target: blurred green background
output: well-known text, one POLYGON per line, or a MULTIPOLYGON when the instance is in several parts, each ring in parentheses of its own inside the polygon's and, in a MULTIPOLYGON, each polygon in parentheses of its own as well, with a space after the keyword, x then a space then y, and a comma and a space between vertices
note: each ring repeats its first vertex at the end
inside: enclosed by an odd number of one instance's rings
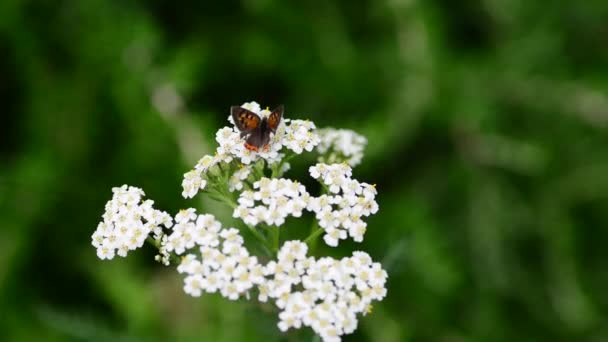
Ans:
MULTIPOLYGON (((101 262, 89 242, 113 186, 127 184, 142 187, 159 208, 173 213, 190 205, 226 217, 227 212, 213 202, 181 199, 181 177, 201 156, 215 149, 214 132, 226 123, 229 106, 253 100, 269 106, 285 103, 288 117, 309 118, 318 125, 351 128, 369 137, 364 163, 355 169, 357 179, 378 184, 380 212, 370 219, 365 241, 317 251, 318 255, 346 255, 356 248, 366 250, 389 270, 388 297, 360 322, 359 330, 344 341, 608 341, 608 96, 608 2, 603 0, 577 1, 471 0, 309 1, 248 0, 215 2, 2 0, 0 12, 0 341, 62 340, 309 341, 310 330, 280 335, 274 315, 244 302, 230 302, 214 295, 193 299, 181 291, 181 275, 152 261, 154 250, 148 246, 123 258, 101 262)), ((307 179, 304 167, 313 157, 297 162, 289 176, 307 179)))

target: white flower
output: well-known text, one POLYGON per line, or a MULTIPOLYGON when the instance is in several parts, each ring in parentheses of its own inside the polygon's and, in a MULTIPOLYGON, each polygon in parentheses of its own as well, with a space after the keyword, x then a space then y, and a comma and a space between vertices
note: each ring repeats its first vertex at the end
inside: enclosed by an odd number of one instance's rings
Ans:
POLYGON ((325 234, 323 237, 324 240, 327 245, 333 247, 337 247, 340 239, 346 239, 346 235, 347 235, 345 231, 331 227, 324 227, 325 229, 325 234))
POLYGON ((196 213, 194 208, 188 208, 190 209, 181 210, 175 217, 175 222, 177 223, 181 223, 186 222, 195 218, 196 218, 196 213))
POLYGON ((250 169, 245 167, 241 167, 240 169, 233 174, 230 178, 228 183, 229 187, 229 191, 232 192, 239 190, 239 191, 243 189, 243 181, 247 179, 252 171, 250 169))
MULTIPOLYGON (((184 178, 182 182, 182 197, 187 198, 192 198, 201 190, 205 189, 212 180, 209 175, 209 171, 214 165, 219 165, 221 172, 229 172, 228 188, 231 192, 243 189, 244 181, 250 176, 251 172, 250 166, 260 159, 266 160, 266 164, 279 165, 281 174, 287 171, 290 166, 287 162, 280 163, 288 151, 299 155, 305 151, 312 151, 321 141, 315 130, 315 125, 311 121, 282 119, 275 133, 271 133, 269 144, 256 151, 251 151, 245 147, 245 138, 234 124, 232 117, 228 118, 233 126, 220 128, 216 134, 216 140, 219 145, 214 156, 206 156, 201 159, 192 170, 184 174, 184 178), (233 160, 237 161, 240 167, 235 173, 233 160)), ((264 119, 272 112, 266 109, 261 111, 259 103, 254 102, 243 103, 242 107, 248 109, 264 119)))
POLYGON ((353 131, 345 129, 324 128, 317 131, 320 137, 320 142, 316 148, 321 155, 319 162, 333 163, 346 162, 353 167, 357 165, 361 162, 363 155, 363 151, 367 143, 367 139, 363 136, 358 134, 353 131))
MULTIPOLYGON (((283 147, 297 154, 301 154, 305 150, 310 152, 319 144, 321 140, 315 132, 316 127, 313 122, 302 120, 292 120, 283 118, 277 128, 275 133, 271 135, 270 141, 268 145, 258 151, 251 151, 244 147, 244 139, 236 126, 232 127, 225 127, 220 130, 216 137, 219 144, 218 150, 218 154, 232 155, 246 165, 254 162, 260 158, 265 159, 270 165, 277 162, 284 156, 281 152, 283 147)), ((261 111, 259 103, 254 102, 244 103, 241 107, 249 110, 264 118, 269 116, 271 112, 266 109, 261 111)), ((234 125, 233 119, 229 116, 229 121, 234 125)))
POLYGON ((366 231, 367 224, 364 222, 360 220, 353 222, 348 229, 348 231, 349 235, 353 238, 355 242, 361 242, 363 241, 363 237, 366 231))
POLYGON ((151 200, 142 201, 145 192, 138 188, 125 185, 112 189, 113 197, 105 206, 106 211, 102 216, 103 220, 92 235, 92 244, 97 250, 97 254, 100 259, 111 259, 116 255, 125 257, 129 251, 141 247, 149 235, 153 233, 157 239, 162 232, 161 224, 169 228, 172 224, 172 219, 167 213, 153 209, 151 200))
POLYGON ((197 274, 186 277, 184 281, 185 285, 184 286, 184 291, 188 294, 195 297, 199 297, 201 295, 204 282, 202 275, 198 274, 197 274))
MULTIPOLYGON (((364 252, 354 252, 351 257, 336 259, 328 257, 317 258, 307 255, 308 247, 303 241, 287 241, 280 247, 275 259, 264 264, 246 248, 244 239, 237 228, 226 228, 211 214, 199 214, 192 208, 181 210, 174 217, 153 208, 154 201, 144 199, 143 190, 126 186, 113 189, 113 199, 106 204, 103 219, 92 236, 92 243, 101 259, 111 259, 116 255, 125 256, 151 238, 160 250, 155 259, 166 265, 175 259, 181 260, 176 270, 184 276, 183 291, 195 298, 207 293, 218 293, 229 300, 250 299, 252 291, 261 302, 271 301, 279 309, 277 326, 282 331, 309 327, 325 341, 340 341, 343 335, 352 333, 357 327, 359 315, 369 313, 372 301, 381 300, 386 296, 387 272, 364 252)), ((313 212, 327 245, 336 246, 349 236, 356 242, 362 242, 368 225, 362 219, 378 212, 375 187, 352 178, 352 167, 361 161, 366 140, 352 131, 327 129, 318 134, 314 123, 304 120, 282 119, 275 132, 270 134, 269 144, 254 152, 244 147, 245 138, 229 116, 230 126, 219 129, 215 136, 218 146, 214 155, 204 156, 184 177, 182 183, 182 197, 192 198, 202 189, 217 200, 232 203, 238 194, 232 217, 242 219, 249 228, 257 225, 282 226, 290 216, 301 217, 304 210, 313 212), (310 175, 321 183, 323 190, 320 196, 312 197, 302 183, 281 177, 290 167, 288 160, 295 155, 316 149, 320 152, 320 163, 309 168, 310 175), (271 170, 273 178, 263 177, 271 170)), ((247 102, 243 107, 265 119, 272 113, 255 102, 247 102)), ((265 235, 253 230, 255 237, 264 240, 265 235)), ((265 245, 271 244, 267 236, 265 245)))
POLYGON ((362 242, 368 225, 361 218, 375 214, 378 210, 378 205, 375 199, 377 191, 374 186, 352 179, 352 168, 345 163, 328 165, 321 163, 309 168, 310 175, 321 182, 332 195, 323 195, 309 200, 307 209, 314 212, 320 227, 325 230, 324 240, 327 245, 334 247, 338 245, 339 241, 345 239, 349 236, 356 242, 362 242))
POLYGON ((213 215, 197 215, 194 207, 180 211, 175 218, 175 224, 170 235, 165 236, 161 242, 160 250, 162 254, 168 254, 173 252, 179 256, 196 246, 203 247, 217 247, 219 244, 219 236, 221 228, 221 224, 217 221, 213 215))
POLYGON ((316 127, 313 122, 306 120, 290 120, 288 126, 286 126, 283 136, 282 143, 285 147, 291 150, 297 154, 301 154, 305 150, 309 152, 313 150, 320 142, 320 138, 315 132, 316 127))
POLYGON ((239 206, 233 211, 233 217, 241 218, 244 222, 250 225, 256 225, 261 222, 271 225, 281 226, 285 221, 288 216, 301 217, 303 209, 307 207, 310 196, 303 185, 297 182, 284 178, 276 179, 262 178, 253 184, 254 191, 243 191, 240 195, 238 200, 239 206))
POLYGON ((243 245, 244 241, 238 230, 234 228, 223 229, 214 216, 209 214, 197 215, 194 209, 181 210, 176 216, 176 224, 173 228, 173 232, 164 239, 161 245, 161 250, 167 253, 173 252, 179 255, 187 253, 178 267, 178 272, 186 274, 184 281, 184 291, 193 296, 200 296, 202 292, 213 293, 218 292, 230 300, 235 300, 246 294, 255 286, 262 284, 265 280, 263 276, 262 267, 255 256, 251 256, 243 245), (200 259, 196 254, 200 254, 200 259))
POLYGON ((194 169, 184 174, 184 178, 182 182, 182 186, 183 190, 182 195, 185 198, 192 198, 197 194, 199 190, 203 190, 206 188, 208 181, 206 178, 207 171, 212 167, 222 162, 231 162, 231 157, 219 154, 215 156, 205 156, 199 160, 194 169))
POLYGON ((378 263, 373 263, 369 255, 363 252, 354 252, 352 256, 338 260, 326 257, 317 260, 306 256, 307 246, 301 241, 289 241, 284 243, 278 254, 278 259, 267 264, 263 269, 267 280, 258 286, 261 302, 274 298, 276 306, 280 309, 278 326, 281 331, 304 326, 310 327, 325 341, 340 341, 342 335, 352 333, 358 325, 357 315, 366 313, 371 306, 371 301, 383 299, 386 294, 386 286, 387 274, 378 263))

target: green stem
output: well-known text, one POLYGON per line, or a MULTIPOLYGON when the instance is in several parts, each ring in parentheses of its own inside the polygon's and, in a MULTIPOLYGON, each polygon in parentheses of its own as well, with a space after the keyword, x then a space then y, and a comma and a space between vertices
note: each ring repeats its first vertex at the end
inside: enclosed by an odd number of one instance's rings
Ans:
POLYGON ((310 254, 314 253, 317 243, 317 239, 324 231, 324 229, 318 226, 318 221, 315 219, 312 226, 311 227, 311 232, 309 236, 303 241, 308 245, 310 254))
POLYGON ((280 228, 278 227, 271 227, 272 240, 273 244, 273 252, 277 253, 279 249, 280 239, 280 228))
POLYGON ((225 192, 224 190, 217 187, 213 187, 208 189, 207 192, 209 195, 209 197, 217 201, 225 204, 229 206, 233 209, 234 209, 238 206, 230 194, 225 192))
POLYGON ((232 208, 232 209, 236 209, 238 205, 237 204, 232 198, 228 196, 224 196, 224 198, 222 202, 226 204, 232 208))
POLYGON ((296 153, 285 156, 274 168, 273 166, 272 171, 271 178, 277 178, 282 176, 282 171, 281 171, 284 164, 292 159, 297 155, 295 154, 296 153))
POLYGON ((269 244, 267 240, 255 227, 249 225, 245 225, 249 230, 262 244, 264 248, 269 255, 272 255, 272 252, 269 252, 273 249, 269 246, 269 244))
MULTIPOLYGON (((308 237, 303 241, 308 245, 310 254, 313 254, 316 249, 318 238, 325 230, 319 226, 317 218, 315 217, 311 226, 310 233, 308 237)), ((330 192, 328 187, 321 181, 319 181, 322 187, 320 195, 327 194, 330 192)))
POLYGON ((322 187, 321 189, 322 191, 321 190, 321 195, 325 194, 329 194, 330 193, 329 188, 328 186, 321 181, 319 182, 322 187))
MULTIPOLYGON (((211 192, 210 188, 209 194, 211 198, 222 203, 226 204, 233 209, 237 209, 238 205, 234 200, 230 194, 224 192, 218 188, 214 188, 211 192)), ((262 244, 266 252, 270 255, 273 254, 269 251, 273 249, 270 245, 268 241, 256 228, 249 225, 245 225, 255 238, 259 240, 262 244)))
MULTIPOLYGON (((150 236, 148 236, 145 241, 152 245, 157 249, 160 249, 160 241, 157 240, 150 236)), ((174 254, 170 254, 169 259, 170 263, 173 264, 177 265, 181 263, 181 258, 178 256, 174 254)))
POLYGON ((282 166, 282 160, 278 165, 273 167, 272 169, 271 178, 277 178, 281 175, 279 175, 280 169, 282 166))
POLYGON ((152 245, 156 248, 159 249, 160 247, 160 241, 158 241, 152 237, 150 236, 149 235, 146 239, 146 242, 150 243, 152 245))
POLYGON ((284 158, 278 163, 274 165, 273 164, 271 178, 277 178, 281 176, 281 170, 284 164, 286 158, 284 158))
POLYGON ((264 174, 265 161, 263 160, 259 160, 254 164, 252 166, 252 170, 255 178, 258 180, 266 176, 264 174))

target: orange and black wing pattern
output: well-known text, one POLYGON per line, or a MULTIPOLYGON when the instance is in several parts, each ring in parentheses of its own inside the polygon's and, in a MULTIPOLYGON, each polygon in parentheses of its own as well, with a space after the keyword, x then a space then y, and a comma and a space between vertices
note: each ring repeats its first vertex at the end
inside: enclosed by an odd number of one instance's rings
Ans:
POLYGON ((280 122, 283 115, 284 109, 284 105, 280 105, 272 111, 267 120, 268 120, 268 127, 272 132, 276 132, 276 130, 280 122))
POLYGON ((231 114, 234 121, 236 125, 241 132, 246 134, 252 132, 259 127, 261 122, 261 118, 256 114, 246 109, 239 106, 231 106, 231 114))

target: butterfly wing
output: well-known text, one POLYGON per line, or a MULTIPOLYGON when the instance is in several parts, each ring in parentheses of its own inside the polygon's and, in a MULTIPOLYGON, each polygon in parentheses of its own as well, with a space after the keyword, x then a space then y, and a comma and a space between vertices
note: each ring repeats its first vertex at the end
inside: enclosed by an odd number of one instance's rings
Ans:
POLYGON ((267 121, 268 125, 268 128, 274 133, 280 123, 284 111, 284 107, 283 105, 279 105, 278 107, 274 109, 268 117, 267 121))
POLYGON ((254 130, 248 137, 245 143, 245 147, 250 150, 254 151, 258 151, 261 147, 265 146, 268 142, 268 134, 263 134, 265 133, 260 130, 254 130))
POLYGON ((234 121, 237 127, 243 134, 247 134, 252 133, 255 129, 259 127, 261 122, 261 118, 256 114, 246 109, 239 106, 231 106, 231 114, 234 121))

